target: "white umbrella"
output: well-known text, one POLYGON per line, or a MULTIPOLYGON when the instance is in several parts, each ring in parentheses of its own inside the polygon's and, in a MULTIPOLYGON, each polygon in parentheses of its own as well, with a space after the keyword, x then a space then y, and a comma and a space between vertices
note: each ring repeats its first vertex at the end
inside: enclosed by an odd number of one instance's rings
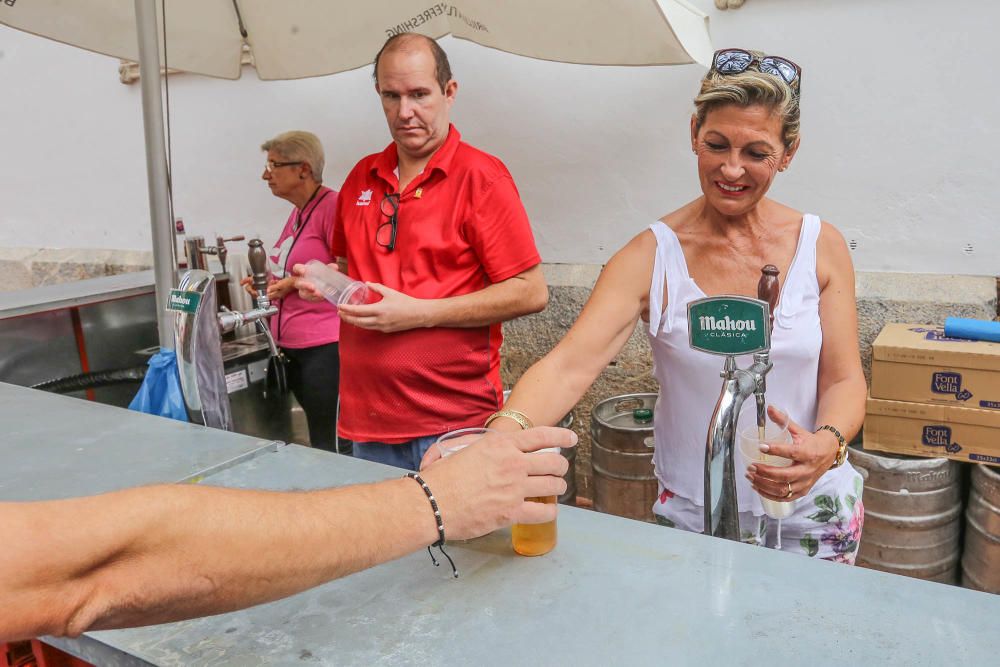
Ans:
POLYGON ((140 62, 160 336, 161 347, 173 348, 169 326, 164 326, 166 295, 173 282, 173 230, 168 211, 159 70, 164 48, 157 40, 165 32, 169 68, 232 80, 240 77, 243 50, 248 48, 260 79, 291 79, 329 74, 366 66, 388 36, 409 30, 437 38, 448 34, 512 53, 546 60, 597 65, 666 65, 710 62, 712 51, 707 17, 684 0, 455 0, 450 3, 409 0, 187 0, 1 0, 0 24, 100 53, 140 62))
MULTIPOLYGON (((240 78, 243 44, 248 46, 261 79, 290 79, 322 75, 358 68, 372 62, 373 56, 387 37, 401 31, 415 31, 437 38, 447 34, 519 55, 562 62, 613 65, 666 65, 698 62, 708 65, 712 52, 705 15, 682 0, 459 0, 449 3, 420 0, 380 0, 365 2, 341 0, 166 0, 166 40, 171 69, 230 79, 240 78)), ((0 23, 93 51, 125 59, 139 60, 133 0, 15 0, 12 7, 0 2, 0 23)), ((162 30, 161 2, 155 0, 159 24, 162 30)))

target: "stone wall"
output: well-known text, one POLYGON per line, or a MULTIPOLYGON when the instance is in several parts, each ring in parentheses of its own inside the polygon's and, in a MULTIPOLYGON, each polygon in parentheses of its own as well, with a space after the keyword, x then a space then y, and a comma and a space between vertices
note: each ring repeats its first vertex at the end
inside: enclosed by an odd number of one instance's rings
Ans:
POLYGON ((153 266, 152 252, 124 250, 98 249, 56 249, 0 247, 0 274, 5 277, 0 283, 0 291, 12 291, 149 269, 153 266))
MULTIPOLYGON (((871 343, 886 322, 911 322, 925 324, 942 324, 948 315, 993 320, 997 314, 997 283, 995 277, 860 272, 856 280, 861 355, 866 378, 870 377, 871 343)), ((505 340, 502 356, 502 375, 506 386, 512 386, 525 370, 554 346, 567 332, 585 303, 602 267, 591 265, 544 265, 545 275, 550 287, 550 300, 546 311, 507 323, 504 328, 505 340)), ((593 498, 590 458, 590 414, 595 402, 620 394, 657 391, 657 384, 651 375, 652 366, 648 343, 641 322, 620 354, 605 370, 575 408, 573 428, 581 438, 576 461, 578 494, 588 499, 593 498)))

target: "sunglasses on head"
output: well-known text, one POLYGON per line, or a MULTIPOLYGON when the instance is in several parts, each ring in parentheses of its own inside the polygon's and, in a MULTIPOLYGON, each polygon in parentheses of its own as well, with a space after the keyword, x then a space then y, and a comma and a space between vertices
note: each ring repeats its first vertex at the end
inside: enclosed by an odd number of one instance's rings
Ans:
POLYGON ((743 49, 731 49, 718 50, 713 57, 713 62, 711 70, 723 75, 744 73, 755 63, 759 72, 780 78, 787 84, 792 87, 795 92, 799 92, 801 77, 801 69, 797 64, 785 58, 777 56, 760 56, 743 49))

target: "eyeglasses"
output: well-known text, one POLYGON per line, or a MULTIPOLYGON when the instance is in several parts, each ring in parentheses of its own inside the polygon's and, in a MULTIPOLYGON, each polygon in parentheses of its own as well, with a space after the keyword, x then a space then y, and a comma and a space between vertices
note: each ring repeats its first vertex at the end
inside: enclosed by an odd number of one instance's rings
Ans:
POLYGON ((275 169, 280 167, 300 165, 304 162, 300 161, 293 161, 279 162, 268 160, 265 164, 265 169, 268 174, 272 173, 275 169))
POLYGON ((397 232, 397 224, 399 204, 399 193, 390 193, 385 196, 380 205, 382 215, 387 216, 388 220, 380 224, 376 230, 376 243, 381 246, 385 247, 390 252, 394 250, 397 232))
POLYGON ((793 62, 785 58, 777 56, 759 56, 749 51, 742 49, 723 49, 716 52, 713 57, 712 70, 724 75, 743 73, 755 63, 759 72, 780 78, 797 93, 800 89, 801 75, 801 68, 793 62))

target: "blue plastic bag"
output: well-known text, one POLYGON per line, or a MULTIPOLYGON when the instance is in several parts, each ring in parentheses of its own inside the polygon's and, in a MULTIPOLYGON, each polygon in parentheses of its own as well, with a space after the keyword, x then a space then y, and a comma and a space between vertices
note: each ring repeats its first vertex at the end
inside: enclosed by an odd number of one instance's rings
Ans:
POLYGON ((133 410, 183 421, 189 421, 181 389, 175 351, 162 349, 151 357, 148 363, 149 369, 136 395, 128 407, 133 410))

